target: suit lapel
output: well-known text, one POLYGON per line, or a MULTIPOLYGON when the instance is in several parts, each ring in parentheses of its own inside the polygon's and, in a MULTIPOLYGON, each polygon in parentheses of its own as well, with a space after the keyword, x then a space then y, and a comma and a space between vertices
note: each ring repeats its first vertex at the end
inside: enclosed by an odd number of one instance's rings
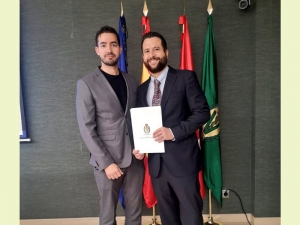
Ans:
POLYGON ((123 114, 123 110, 119 100, 116 94, 111 86, 107 80, 98 67, 97 68, 95 72, 98 77, 101 84, 105 89, 105 92, 109 94, 107 95, 110 95, 115 103, 116 107, 118 107, 118 108, 123 114))
POLYGON ((168 100, 173 87, 176 80, 176 70, 169 66, 169 69, 165 83, 165 84, 162 97, 161 105, 162 111, 164 107, 165 107, 168 100))
POLYGON ((151 78, 149 76, 149 79, 144 82, 143 87, 141 94, 141 99, 143 106, 149 106, 147 100, 147 95, 148 89, 150 82, 151 78))
POLYGON ((130 83, 128 81, 126 76, 121 72, 121 74, 123 77, 125 81, 127 90, 127 99, 125 111, 125 116, 127 113, 130 101, 131 95, 130 96, 130 91, 128 90, 131 90, 130 83))

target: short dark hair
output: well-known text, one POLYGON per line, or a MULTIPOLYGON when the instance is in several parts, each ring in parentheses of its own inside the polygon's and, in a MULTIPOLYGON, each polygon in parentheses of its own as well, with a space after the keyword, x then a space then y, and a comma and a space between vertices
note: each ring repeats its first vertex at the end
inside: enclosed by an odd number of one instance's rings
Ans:
POLYGON ((162 35, 160 33, 156 32, 152 32, 150 31, 143 35, 141 43, 141 49, 143 52, 143 43, 145 39, 149 38, 156 37, 161 39, 161 43, 164 51, 168 50, 167 49, 167 45, 166 41, 162 35))
POLYGON ((96 45, 98 48, 98 38, 101 34, 106 33, 112 33, 116 35, 118 41, 118 45, 120 45, 120 41, 119 36, 116 30, 112 27, 106 25, 106 26, 101 27, 100 30, 97 31, 95 38, 96 45))

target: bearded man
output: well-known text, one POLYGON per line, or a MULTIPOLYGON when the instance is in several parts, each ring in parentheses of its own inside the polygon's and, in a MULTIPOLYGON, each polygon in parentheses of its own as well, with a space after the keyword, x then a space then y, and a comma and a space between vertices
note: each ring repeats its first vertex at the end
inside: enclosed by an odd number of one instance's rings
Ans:
MULTIPOLYGON (((164 142, 165 153, 149 153, 148 158, 149 171, 155 194, 157 198, 161 220, 163 225, 203 225, 202 211, 203 207, 203 203, 200 194, 200 185, 198 179, 198 174, 201 168, 200 150, 195 131, 200 128, 210 119, 210 110, 204 94, 200 87, 197 77, 194 71, 182 70, 177 70, 167 65, 168 57, 169 53, 167 47, 166 41, 162 35, 156 32, 148 32, 142 38, 141 46, 143 62, 150 72, 150 78, 138 87, 138 99, 137 106, 142 107, 161 106, 163 127, 156 130, 153 134, 153 138, 158 142, 164 142)), ((140 153, 138 149, 134 149, 133 153, 138 160, 144 158, 144 154, 140 153)))
POLYGON ((78 80, 77 85, 76 107, 77 111, 77 118, 81 135, 90 153, 90 158, 89 162, 94 168, 94 175, 98 187, 100 198, 100 225, 116 225, 116 210, 120 188, 122 189, 126 207, 125 214, 126 225, 141 225, 142 203, 142 188, 144 173, 144 167, 142 161, 136 159, 132 154, 133 146, 133 140, 130 113, 130 109, 136 106, 136 94, 138 83, 135 78, 119 70, 118 65, 118 60, 122 50, 118 34, 114 28, 107 26, 103 26, 96 34, 95 40, 96 44, 95 50, 101 61, 101 66, 99 66, 91 73, 78 80))

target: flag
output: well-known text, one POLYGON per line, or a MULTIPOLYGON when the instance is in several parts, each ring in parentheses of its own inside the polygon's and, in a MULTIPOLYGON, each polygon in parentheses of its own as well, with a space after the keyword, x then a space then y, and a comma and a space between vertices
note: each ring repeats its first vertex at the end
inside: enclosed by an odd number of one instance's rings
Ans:
POLYGON ((124 210, 125 208, 125 201, 122 188, 121 187, 119 194, 119 199, 120 203, 124 210))
MULTIPOLYGON (((126 43, 127 35, 126 21, 124 16, 120 16, 119 23, 119 31, 118 33, 120 41, 120 45, 122 48, 122 52, 119 58, 118 62, 118 66, 120 70, 126 73, 127 73, 127 47, 126 43)), ((123 194, 122 188, 121 187, 119 194, 119 200, 124 210, 125 208, 125 200, 123 194)))
POLYGON ((127 46, 126 42, 127 36, 127 32, 126 21, 124 16, 120 16, 119 23, 119 31, 118 33, 120 41, 120 45, 122 48, 122 52, 118 61, 118 66, 120 70, 127 73, 127 46))
POLYGON ((152 185, 151 178, 149 174, 148 159, 148 155, 146 155, 144 159, 145 174, 143 186, 143 194, 146 206, 149 208, 153 207, 157 202, 157 201, 152 185))
MULTIPOLYGON (((149 172, 148 163, 148 155, 146 154, 144 159, 144 163, 145 173, 143 187, 143 194, 146 206, 149 208, 153 207, 157 202, 156 196, 154 192, 152 184, 151 179, 149 172)), ((142 35, 147 34, 145 33, 150 32, 150 22, 147 16, 143 16, 142 19, 142 35)), ((149 77, 150 75, 149 71, 148 71, 143 62, 142 74, 141 79, 141 83, 145 82, 149 77)), ((146 3, 146 1, 145 0, 144 10, 144 14, 145 12, 147 13, 148 11, 146 3)))
MULTIPOLYGON (((147 34, 145 33, 150 32, 150 24, 149 20, 147 16, 143 16, 142 19, 142 24, 143 30, 142 35, 147 34)), ((150 76, 149 72, 145 66, 143 62, 142 74, 141 79, 141 83, 145 82, 149 77, 150 76)))
POLYGON ((211 13, 208 17, 208 25, 207 29, 205 42, 203 63, 202 80, 202 88, 204 92, 208 102, 210 109, 210 119, 203 127, 204 138, 203 143, 205 165, 204 166, 204 180, 206 185, 211 191, 222 207, 222 175, 221 160, 220 137, 219 119, 218 108, 217 73, 216 52, 214 35, 213 30, 213 18, 211 13))
POLYGON ((188 27, 188 23, 187 19, 185 15, 181 15, 179 18, 179 24, 183 26, 183 30, 181 34, 180 39, 182 43, 181 53, 180 60, 180 69, 193 70, 194 70, 194 66, 192 56, 192 52, 190 38, 188 27))
MULTIPOLYGON (((192 55, 192 51, 188 27, 188 23, 187 19, 185 15, 181 15, 179 18, 179 24, 183 26, 183 31, 181 34, 180 41, 181 39, 182 45, 180 59, 180 69, 193 70, 194 70, 194 67, 192 55)), ((202 198, 204 198, 205 194, 205 189, 204 184, 202 171, 200 171, 198 175, 199 179, 200 187, 200 193, 202 198)), ((200 139, 199 130, 197 130, 196 133, 198 140, 199 144, 200 143, 200 139)))

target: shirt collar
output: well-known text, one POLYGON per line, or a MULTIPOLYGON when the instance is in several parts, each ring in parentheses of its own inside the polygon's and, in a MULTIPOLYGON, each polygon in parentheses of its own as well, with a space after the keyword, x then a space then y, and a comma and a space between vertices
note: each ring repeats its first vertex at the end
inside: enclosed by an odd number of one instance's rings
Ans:
POLYGON ((165 68, 157 78, 155 78, 151 76, 150 75, 151 79, 151 82, 154 82, 154 79, 160 80, 158 81, 161 83, 166 79, 169 68, 167 65, 165 68))

